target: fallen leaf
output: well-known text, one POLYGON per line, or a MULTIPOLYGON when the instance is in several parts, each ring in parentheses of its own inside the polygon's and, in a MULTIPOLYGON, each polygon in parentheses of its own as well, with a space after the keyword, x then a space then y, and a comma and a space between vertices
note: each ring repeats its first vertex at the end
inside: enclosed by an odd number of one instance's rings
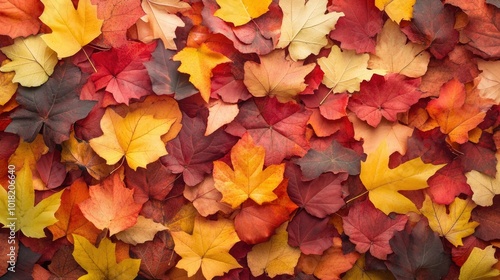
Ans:
POLYGON ((175 245, 174 249, 176 253, 180 255, 182 259, 177 263, 176 267, 188 271, 188 277, 192 276, 200 269, 206 279, 211 280, 216 276, 220 276, 232 269, 241 267, 233 256, 229 255, 229 251, 239 239, 234 229, 234 225, 230 220, 220 219, 216 221, 211 221, 197 216, 195 220, 193 234, 191 235, 181 231, 171 233, 174 239, 175 245))
POLYGON ((495 177, 489 176, 475 170, 465 173, 465 175, 467 178, 467 184, 469 184, 473 192, 472 199, 477 205, 484 206, 491 206, 493 203, 493 198, 500 193, 500 154, 496 153, 497 161, 497 167, 496 165, 497 173, 495 177))
POLYGON ((141 259, 140 275, 144 277, 149 277, 159 279, 165 276, 166 272, 172 269, 175 265, 175 254, 173 250, 173 240, 170 234, 164 234, 165 238, 161 238, 157 235, 152 241, 148 241, 142 244, 130 247, 131 255, 135 258, 141 259))
POLYGON ((408 20, 412 19, 412 16, 414 11, 413 7, 416 1, 417 0, 375 0, 375 4, 381 11, 385 11, 389 18, 399 24, 403 20, 408 20))
POLYGON ((179 177, 172 173, 160 161, 156 161, 147 165, 146 168, 139 168, 135 171, 130 168, 125 168, 125 179, 124 181, 128 188, 134 189, 134 201, 137 203, 142 204, 151 199, 159 200, 161 201, 165 200, 172 189, 175 182, 179 177))
POLYGON ((89 273, 79 278, 80 279, 134 279, 138 274, 141 260, 128 258, 121 260, 118 264, 116 257, 116 244, 111 242, 110 238, 105 238, 101 240, 100 244, 96 247, 85 238, 76 234, 72 234, 75 241, 73 255, 74 258, 81 267, 89 273))
POLYGON ((271 165, 263 169, 264 163, 265 151, 264 147, 255 144, 250 134, 246 134, 231 148, 231 156, 232 168, 222 161, 214 161, 213 175, 215 183, 215 188, 221 192, 223 196, 221 202, 228 203, 234 209, 250 198, 261 206, 265 202, 271 202, 277 198, 276 194, 272 192, 283 181, 284 164, 276 165, 271 165))
POLYGON ((431 201, 430 197, 427 196, 420 211, 429 221, 430 228, 444 237, 455 246, 462 246, 463 244, 462 239, 474 233, 474 229, 480 224, 476 222, 469 222, 472 210, 477 206, 470 199, 464 200, 457 197, 449 206, 437 204, 431 201))
POLYGON ((186 187, 183 193, 184 197, 193 203, 193 205, 201 216, 206 217, 209 215, 215 214, 219 211, 228 214, 233 210, 231 206, 225 203, 221 203, 222 195, 215 187, 215 183, 212 176, 207 176, 202 182, 192 187, 186 187))
POLYGON ((90 0, 85 0, 79 1, 76 10, 71 0, 41 0, 45 7, 40 17, 41 21, 52 29, 52 33, 42 35, 41 37, 50 48, 56 52, 59 59, 71 56, 75 54, 94 39, 101 34, 101 29, 103 21, 97 18, 97 7, 93 5, 90 0))
MULTIPOLYGON (((12 99, 12 98, 17 91, 18 87, 17 83, 13 82, 14 76, 15 78, 15 73, 9 72, 11 73, 0 73, 0 108, 5 105, 9 103, 12 99)), ((7 59, 3 61, 2 61, 1 65, 2 67, 11 62, 7 59)), ((0 66, 0 70, 1 72, 1 68, 0 66)))
POLYGON ((0 20, 0 25, 3 26, 2 30, 0 34, 9 36, 10 38, 27 37, 30 35, 34 35, 39 32, 41 24, 40 20, 38 18, 41 14, 43 10, 43 5, 37 0, 20 1, 12 0, 3 0, 0 4, 2 12, 2 16, 0 20))
POLYGON ((150 219, 146 218, 140 215, 137 218, 137 222, 132 227, 128 228, 123 231, 117 233, 116 235, 117 239, 129 244, 136 245, 140 243, 144 243, 144 242, 153 240, 156 234, 159 232, 167 229, 163 224, 157 223, 150 219))
POLYGON ((39 176, 42 181, 47 189, 53 189, 61 186, 65 180, 67 174, 65 167, 65 165, 61 163, 61 154, 58 150, 54 150, 48 153, 41 156, 39 160, 37 161, 36 166, 39 176))
POLYGON ((84 216, 98 228, 102 230, 108 228, 110 236, 114 235, 133 226, 137 222, 137 218, 141 209, 142 205, 134 202, 133 195, 134 191, 126 188, 118 173, 115 173, 97 185, 90 186, 89 191, 89 198, 77 204, 84 216))
POLYGON ((37 161, 41 158, 41 156, 47 153, 49 149, 44 143, 42 135, 38 135, 31 143, 26 142, 20 138, 18 146, 8 160, 8 164, 14 165, 17 171, 21 170, 25 166, 29 167, 32 173, 32 182, 34 190, 43 190, 47 188, 41 179, 36 166, 37 161))
POLYGON ((288 240, 288 244, 294 247, 299 247, 301 252, 308 255, 311 254, 321 255, 327 249, 333 245, 333 238, 336 233, 335 227, 329 223, 329 217, 322 218, 318 218, 311 215, 304 211, 302 211, 297 213, 288 224, 287 231, 289 235, 288 240))
POLYGON ((344 280, 395 280, 394 276, 388 271, 372 270, 366 269, 366 255, 362 255, 357 261, 354 265, 342 278, 344 280))
POLYGON ((236 26, 240 26, 245 24, 254 19, 259 17, 268 11, 268 8, 272 1, 273 0, 266 0, 255 2, 248 0, 240 0, 236 1, 226 0, 217 0, 217 4, 221 7, 213 14, 216 16, 227 22, 233 23, 235 27, 236 26))
POLYGON ((474 236, 483 240, 488 241, 500 239, 500 232, 498 229, 500 225, 500 217, 499 213, 500 200, 500 196, 495 196, 493 200, 492 206, 486 207, 476 207, 472 212, 472 220, 479 223, 479 226, 475 229, 474 236))
MULTIPOLYGON (((47 45, 42 39, 40 35, 35 36, 30 36, 26 38, 17 38, 14 40, 14 44, 1 48, 0 50, 12 61, 1 65, 0 71, 5 72, 16 71, 12 82, 19 83, 23 86, 28 87, 36 87, 41 85, 47 81, 50 75, 52 75, 58 60, 55 52, 47 46, 47 45)), ((2 105, 6 103, 5 101, 2 105)))
POLYGON ((484 99, 490 99, 495 100, 496 104, 500 103, 500 74, 498 74, 500 70, 500 62, 496 61, 490 61, 478 60, 478 68, 483 72, 479 75, 480 79, 477 88, 479 91, 479 95, 484 99))
MULTIPOLYGON (((73 249, 69 246, 63 246, 56 252, 51 260, 50 265, 49 263, 48 268, 52 274, 51 276, 59 277, 63 278, 76 279, 84 275, 85 275, 85 270, 81 268, 72 255, 73 249)), ((73 240, 72 235, 67 237, 73 240)))
POLYGON ((311 54, 317 55, 321 49, 329 43, 325 36, 332 30, 333 30, 338 19, 344 15, 343 13, 333 12, 329 12, 325 14, 327 4, 327 0, 307 1, 302 1, 282 0, 279 3, 284 15, 281 27, 281 33, 279 41, 276 48, 283 48, 288 46, 290 57, 295 61, 304 59, 311 54))
POLYGON ((218 99, 208 104, 209 114, 207 123, 207 127, 205 131, 205 137, 211 134, 221 127, 233 121, 236 116, 238 115, 239 111, 238 105, 236 104, 225 103, 224 101, 218 99))
POLYGON ((270 240, 253 246, 251 251, 247 255, 248 265, 253 276, 257 277, 265 273, 272 278, 276 276, 285 274, 289 275, 293 275, 295 267, 300 256, 300 250, 289 246, 288 243, 288 233, 286 229, 288 223, 284 223, 276 230, 276 234, 272 236, 270 240))
POLYGON ((499 275, 500 275, 500 271, 491 266, 495 265, 498 261, 495 256, 496 249, 491 245, 482 250, 479 248, 474 248, 464 264, 462 266, 460 269, 460 273, 459 280, 474 279, 491 279, 499 275))

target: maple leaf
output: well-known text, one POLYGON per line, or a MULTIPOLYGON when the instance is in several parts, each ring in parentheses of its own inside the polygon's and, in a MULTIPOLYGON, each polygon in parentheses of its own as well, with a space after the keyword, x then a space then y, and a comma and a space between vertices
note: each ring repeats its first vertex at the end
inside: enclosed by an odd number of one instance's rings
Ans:
POLYGON ((265 0, 256 2, 249 0, 240 0, 236 1, 224 0, 216 0, 221 8, 216 11, 213 15, 222 19, 227 22, 233 23, 235 27, 236 26, 240 26, 245 24, 254 19, 259 17, 265 13, 269 10, 268 8, 272 1, 273 0, 265 0))
POLYGON ((176 232, 171 232, 175 245, 174 249, 176 253, 180 255, 182 259, 177 263, 176 267, 188 271, 188 277, 192 276, 200 269, 206 279, 211 280, 216 276, 220 276, 232 269, 241 267, 233 256, 229 255, 229 251, 239 239, 234 229, 234 225, 230 220, 222 219, 215 221, 211 221, 200 217, 196 217, 192 236, 182 231, 176 232))
POLYGON ((233 169, 222 161, 214 161, 213 175, 215 183, 215 188, 221 192, 223 196, 221 201, 230 204, 234 210, 242 203, 248 199, 251 199, 260 205, 265 202, 271 202, 277 198, 276 194, 272 192, 283 181, 284 164, 276 165, 271 165, 263 169, 264 163, 265 151, 264 147, 255 145, 251 136, 247 133, 235 144, 231 150, 231 160, 233 169))
POLYGON ((140 43, 130 43, 117 48, 113 48, 109 51, 105 52, 100 52, 92 55, 97 71, 90 76, 90 80, 94 82, 96 90, 104 89, 111 94, 117 103, 124 103, 128 105, 131 99, 139 99, 144 96, 150 94, 151 90, 151 85, 148 73, 143 63, 150 59, 150 54, 156 46, 153 44, 147 45, 140 43))
POLYGON ((120 178, 119 174, 115 173, 97 185, 91 186, 89 190, 89 198, 77 204, 84 216, 98 228, 102 230, 107 228, 111 236, 115 234, 131 227, 136 224, 138 215, 141 209, 142 205, 134 202, 133 195, 134 191, 126 188, 123 182, 120 178))
POLYGON ((483 240, 488 241, 494 240, 500 238, 500 231, 498 231, 500 224, 500 217, 499 213, 500 205, 500 196, 495 196, 493 200, 492 206, 486 207, 476 207, 472 212, 472 220, 478 222, 479 226, 475 229, 474 236, 483 240))
POLYGON ((378 210, 379 209, 387 215, 391 212, 395 212, 401 214, 405 214, 411 211, 418 213, 417 209, 413 202, 398 192, 404 190, 416 190, 428 187, 426 180, 444 165, 438 165, 426 164, 418 157, 404 163, 393 169, 389 169, 388 165, 389 161, 389 156, 387 144, 384 140, 380 145, 377 150, 372 153, 368 154, 366 161, 361 163, 361 169, 360 178, 368 193, 370 200, 378 210))
POLYGON ((482 122, 492 104, 491 100, 481 98, 475 89, 465 88, 465 86, 456 79, 452 79, 441 87, 439 98, 430 101, 426 108, 430 115, 438 124, 442 133, 447 134, 450 142, 454 142, 462 144, 468 141, 469 137, 468 133, 475 128, 482 122))
POLYGON ((74 246, 73 256, 76 261, 82 268, 86 270, 88 274, 78 278, 82 280, 99 279, 134 279, 138 274, 141 261, 142 260, 126 258, 117 263, 116 254, 116 244, 111 242, 110 238, 103 238, 97 248, 84 237, 73 233, 73 237, 75 241, 74 246))
POLYGON ((136 23, 137 20, 144 15, 144 12, 139 1, 128 1, 116 0, 112 1, 104 0, 91 0, 93 5, 97 5, 97 17, 103 21, 102 27, 101 29, 103 37, 103 42, 104 46, 109 46, 115 48, 119 47, 127 43, 127 30, 136 23))
POLYGON ((328 57, 322 57, 318 59, 318 63, 324 73, 324 75, 322 83, 326 85, 334 93, 351 92, 359 91, 361 82, 365 80, 370 80, 373 74, 384 74, 381 72, 367 69, 368 65, 369 55, 365 54, 358 55, 355 51, 346 50, 342 51, 338 46, 333 46, 328 57))
POLYGON ((413 7, 416 1, 417 0, 375 0, 375 6, 381 10, 386 12, 390 19, 391 19, 399 24, 403 20, 408 20, 412 19, 413 11, 413 7))
POLYGON ((420 220, 409 233, 405 230, 395 233, 395 235, 389 242, 394 254, 389 255, 388 259, 385 263, 389 269, 397 279, 433 279, 437 280, 445 276, 448 272, 451 263, 450 256, 444 250, 442 242, 437 234, 430 229, 424 220, 420 220))
POLYGON ((404 33, 401 32, 398 25, 390 20, 387 20, 377 38, 377 42, 375 54, 371 54, 368 63, 368 67, 375 69, 382 69, 392 73, 396 73, 410 77, 415 78, 425 75, 430 58, 429 53, 425 51, 425 46, 420 45, 410 42, 407 43, 407 38, 404 33))
POLYGON ((37 170, 40 177, 45 186, 45 188, 50 189, 56 188, 61 186, 64 181, 66 177, 66 172, 65 165, 61 163, 61 153, 55 149, 46 154, 42 155, 36 165, 37 170))
POLYGON ((39 86, 47 81, 49 77, 53 72, 58 60, 55 52, 49 48, 39 35, 35 36, 30 36, 26 38, 16 38, 13 44, 6 47, 0 48, 3 53, 13 61, 1 65, 0 71, 5 72, 15 71, 15 75, 11 82, 17 82, 26 87, 32 87, 39 86))
POLYGON ((464 264, 461 266, 460 271, 459 280, 474 279, 492 279, 497 276, 500 275, 500 271, 492 266, 496 264, 498 261, 495 256, 496 249, 491 245, 482 250, 476 247, 472 249, 472 251, 464 264))
POLYGON ((286 229, 288 223, 284 222, 276 231, 276 234, 272 236, 270 240, 253 246, 251 251, 247 255, 248 265, 251 271, 252 275, 256 277, 262 275, 265 271, 268 276, 272 278, 278 275, 288 274, 289 275, 293 275, 295 267, 300 256, 300 250, 289 246, 288 243, 288 233, 286 229))
POLYGON ((316 67, 314 63, 303 65, 303 62, 296 62, 286 59, 284 50, 276 50, 264 56, 260 56, 260 64, 252 61, 245 62, 244 69, 245 73, 244 78, 244 84, 252 95, 256 97, 275 96, 281 102, 287 102, 294 99, 294 97, 305 89, 307 85, 304 82, 305 76, 311 72, 316 67))
POLYGON ((500 154, 497 153, 496 157, 497 159, 497 164, 496 168, 497 172, 496 176, 494 177, 489 176, 475 170, 465 173, 465 175, 467 178, 467 184, 471 187, 473 194, 472 199, 477 205, 484 206, 491 206, 493 203, 493 199, 496 195, 500 194, 500 154))
POLYGON ((101 29, 103 21, 97 18, 97 7, 92 5, 91 0, 83 0, 78 2, 78 6, 76 11, 71 0, 41 0, 45 7, 43 12, 39 18, 41 21, 52 29, 52 33, 40 36, 52 50, 56 51, 59 59, 71 56, 77 53, 81 48, 89 43, 94 39, 101 34, 101 29))
POLYGON ((211 71, 216 66, 222 63, 231 62, 231 60, 222 54, 211 50, 204 42, 199 48, 186 47, 176 54, 172 59, 175 61, 179 61, 182 63, 177 70, 190 75, 189 81, 197 88, 200 90, 200 93, 204 100, 208 103, 210 95, 210 78, 212 75, 211 71))
POLYGON ((436 174, 429 178, 428 182, 429 186, 427 192, 433 201, 438 204, 444 204, 448 205, 454 201, 455 197, 459 196, 461 193, 465 194, 469 196, 473 194, 470 187, 467 183, 467 179, 461 166, 459 161, 453 161, 441 169, 436 172, 436 174))
POLYGON ((425 216, 426 216, 429 221, 429 226, 436 232, 443 236, 455 246, 463 246, 462 239, 474 233, 474 229, 480 224, 476 222, 469 222, 472 210, 477 206, 469 199, 464 200, 457 198, 447 207, 443 205, 436 204, 427 196, 420 211, 425 216))
POLYGON ((72 124, 78 120, 84 118, 89 112, 96 102, 88 101, 81 101, 78 97, 77 93, 82 81, 82 74, 78 68, 72 64, 67 62, 58 66, 48 82, 39 87, 33 88, 20 88, 16 100, 23 107, 11 114, 12 121, 4 131, 14 133, 19 135, 28 142, 32 142, 40 131, 42 130, 44 141, 49 148, 61 143, 69 138, 69 132, 72 124))
POLYGON ((41 179, 37 169, 36 164, 42 155, 46 154, 49 150, 49 149, 44 143, 42 135, 38 135, 31 143, 26 142, 19 138, 18 146, 10 157, 8 163, 15 166, 17 171, 21 170, 25 165, 30 169, 32 173, 32 177, 33 187, 36 190, 44 190, 46 186, 41 179))
POLYGON ((331 11, 343 12, 344 16, 340 18, 335 26, 335 29, 330 32, 329 36, 333 39, 341 42, 341 48, 355 50, 358 54, 366 52, 371 53, 375 52, 376 39, 375 37, 382 28, 383 23, 382 14, 374 5, 374 1, 368 0, 342 0, 333 2, 328 8, 331 11))
POLYGON ((0 216, 0 221, 6 229, 10 226, 12 231, 16 231, 20 230, 26 237, 39 238, 46 237, 43 229, 57 222, 54 214, 60 206, 62 190, 44 199, 35 205, 35 192, 33 188, 32 177, 32 173, 27 163, 22 169, 14 173, 14 176, 9 183, 15 181, 13 194, 10 188, 8 192, 4 187, 0 186, 0 209, 4 214, 0 216), (9 202, 13 196, 15 199, 15 211, 9 210, 13 208, 8 206, 9 202), (15 222, 13 224, 10 218, 14 218, 15 222))
POLYGON ((165 237, 156 236, 152 241, 150 241, 130 247, 131 255, 132 257, 141 259, 140 274, 144 277, 149 277, 159 279, 165 276, 166 272, 175 266, 175 262, 172 261, 174 252, 173 249, 173 242, 172 237, 165 232, 165 237))
MULTIPOLYGON (((8 103, 12 100, 13 95, 17 92, 18 86, 18 84, 13 82, 14 76, 15 78, 15 73, 9 72, 11 73, 0 73, 0 108, 8 103)), ((3 61, 2 60, 1 67, 7 64, 11 61, 7 59, 3 61)))
POLYGON ((283 0, 279 3, 284 15, 281 28, 281 33, 277 48, 283 48, 287 46, 290 53, 290 57, 295 61, 304 59, 311 54, 318 54, 322 47, 326 46, 328 42, 326 35, 333 30, 338 19, 344 15, 343 13, 333 12, 325 13, 327 0, 310 1, 306 3, 306 1, 301 1, 283 0))
POLYGON ((22 37, 26 37, 37 34, 40 28, 41 24, 40 20, 38 18, 43 10, 43 6, 40 1, 34 0, 21 1, 13 0, 2 0, 0 3, 0 8, 2 11, 2 16, 0 19, 0 25, 3 26, 0 34, 8 36, 12 38, 22 37))
POLYGON ((386 260, 388 255, 392 253, 392 249, 389 245, 389 241, 393 236, 395 232, 403 230, 408 219, 406 216, 399 215, 395 218, 391 218, 387 216, 382 212, 374 207, 372 203, 368 200, 355 205, 351 208, 350 208, 348 216, 343 218, 343 226, 345 233, 349 236, 349 240, 355 244, 356 244, 356 250, 360 253, 364 253, 369 250, 371 255, 382 260, 386 260))
POLYGON ((89 143, 93 150, 100 156, 106 160, 109 166, 116 163, 125 156, 128 164, 131 168, 135 170, 139 167, 145 168, 147 164, 157 160, 160 157, 167 154, 164 143, 159 137, 167 133, 175 119, 168 119, 164 118, 160 119, 155 118, 151 115, 146 114, 140 110, 136 110, 128 113, 123 117, 118 114, 112 109, 108 107, 101 121, 101 127, 104 133, 102 136, 90 140, 89 143))
POLYGON ((175 31, 178 27, 184 27, 185 24, 175 13, 188 10, 192 7, 187 3, 179 0, 157 0, 153 1, 147 0, 143 0, 141 5, 143 10, 146 14, 137 21, 138 34, 139 40, 145 43, 149 43, 158 38, 162 40, 165 48, 175 50, 177 49, 174 39, 176 38, 175 31))
POLYGON ((192 187, 186 187, 183 193, 184 197, 193 203, 193 205, 201 216, 206 217, 210 215, 214 214, 219 211, 228 214, 234 210, 228 204, 219 202, 222 198, 222 194, 215 188, 215 184, 214 180, 212 176, 207 176, 202 182, 192 187))
POLYGON ((309 148, 309 144, 305 137, 306 129, 306 124, 311 113, 305 110, 299 105, 292 102, 285 103, 281 103, 275 98, 257 98, 246 101, 240 108, 240 112, 234 121, 229 124, 226 130, 228 133, 241 137, 247 130, 256 144, 264 147, 266 151, 265 165, 278 164, 282 162, 285 158, 293 156, 304 156, 309 148))
POLYGON ((295 215, 288 225, 287 229, 289 236, 288 244, 295 247, 299 247, 301 252, 308 255, 311 254, 321 255, 327 249, 333 245, 333 238, 336 231, 332 224, 329 223, 330 218, 318 218, 311 215, 304 211, 302 211, 295 215))
POLYGON ((500 103, 500 75, 498 74, 500 69, 500 62, 496 61, 490 61, 478 60, 478 68, 483 72, 479 75, 480 79, 477 88, 479 91, 480 96, 484 99, 493 99, 497 104, 500 103))
POLYGON ((48 228, 51 232, 54 240, 65 237, 72 243, 74 242, 72 234, 74 233, 84 237, 91 242, 95 242, 100 232, 90 221, 85 218, 78 205, 81 202, 89 198, 89 193, 87 185, 82 178, 79 178, 68 188, 63 191, 61 198, 61 205, 54 215, 58 221, 54 224, 49 226, 48 228))
POLYGON ((177 177, 175 174, 171 173, 166 166, 162 165, 160 161, 155 161, 155 162, 148 164, 146 168, 139 168, 135 171, 127 167, 125 169, 125 182, 128 187, 134 190, 134 201, 137 203, 142 204, 151 199, 160 200, 165 200, 172 189, 177 177))
MULTIPOLYGON (((86 274, 85 270, 81 268, 72 255, 73 249, 71 246, 63 246, 57 250, 51 260, 50 264, 48 265, 48 269, 50 272, 48 276, 51 277, 57 277, 64 278, 77 279, 82 276, 86 274)), ((33 270, 33 278, 37 278, 35 275, 37 268, 36 264, 33 270)), ((69 237, 73 240, 72 236, 69 237)))
POLYGON ((144 242, 153 240, 154 236, 159 232, 168 229, 164 225, 155 222, 151 219, 146 218, 140 215, 137 218, 137 222, 131 227, 120 232, 116 234, 117 239, 118 239, 129 244, 136 245, 139 243, 144 243, 144 242))

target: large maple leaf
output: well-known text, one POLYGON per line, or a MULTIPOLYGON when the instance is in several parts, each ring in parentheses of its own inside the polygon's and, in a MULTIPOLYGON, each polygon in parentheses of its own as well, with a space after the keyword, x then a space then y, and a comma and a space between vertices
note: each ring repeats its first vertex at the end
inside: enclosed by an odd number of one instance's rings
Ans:
POLYGON ((0 9, 2 12, 2 17, 0 17, 0 25, 3 26, 0 34, 8 36, 12 38, 21 37, 26 37, 30 35, 35 35, 39 31, 41 24, 40 20, 38 18, 43 10, 43 6, 41 2, 37 0, 2 0, 0 3, 0 9))
POLYGON ((190 278, 192 276, 200 269, 206 279, 211 280, 216 276, 220 276, 232 269, 241 267, 233 256, 229 255, 229 251, 239 239, 234 229, 234 225, 230 220, 220 219, 216 221, 211 221, 197 216, 195 221, 192 235, 186 233, 181 231, 171 233, 175 243, 174 251, 183 258, 177 263, 176 267, 181 268, 187 271, 190 278))
POLYGON ((91 0, 83 0, 78 2, 78 7, 75 9, 71 0, 41 0, 45 7, 40 19, 44 23, 52 29, 52 33, 42 35, 42 38, 50 48, 56 51, 59 59, 71 56, 77 53, 81 48, 89 43, 94 39, 101 34, 101 29, 103 21, 97 18, 97 7, 92 5, 91 0))
POLYGON ((281 29, 281 33, 277 48, 283 48, 287 46, 291 57, 294 61, 304 59, 311 54, 318 54, 322 47, 326 46, 328 42, 326 36, 334 27, 338 19, 345 14, 334 12, 325 13, 327 2, 326 0, 310 1, 303 1, 281 0, 280 6, 284 14, 281 29))
POLYGON ((217 2, 221 7, 213 14, 227 22, 233 23, 235 27, 236 26, 240 26, 245 24, 254 19, 259 17, 267 12, 272 0, 265 0, 256 2, 249 0, 240 0, 236 1, 226 0, 217 0, 217 2))
POLYGON ((372 203, 367 200, 361 203, 357 204, 350 208, 348 216, 343 218, 343 226, 345 233, 349 236, 349 240, 356 244, 356 250, 361 253, 364 253, 368 251, 375 257, 386 261, 388 255, 392 253, 392 249, 389 245, 389 240, 393 237, 395 232, 403 230, 408 219, 407 216, 399 215, 394 218, 389 217, 379 210, 374 207, 372 203))
POLYGON ((469 222, 472 210, 477 206, 469 199, 465 200, 457 198, 447 207, 444 205, 439 205, 431 201, 427 196, 420 211, 425 216, 426 216, 429 221, 429 226, 441 236, 445 237, 449 241, 455 246, 463 246, 462 238, 466 237, 474 233, 474 229, 480 224, 474 221, 469 222))
POLYGON ((419 157, 406 162, 393 169, 389 169, 388 165, 389 161, 389 156, 387 144, 384 140, 380 145, 378 149, 372 153, 368 154, 366 161, 361 163, 361 169, 360 178, 368 192, 370 201, 379 209, 387 215, 391 212, 405 214, 411 211, 418 213, 418 210, 412 201, 398 192, 404 190, 416 190, 428 187, 426 180, 444 165, 439 165, 425 164, 419 157))
POLYGON ((281 102, 286 102, 294 99, 296 95, 303 91, 307 86, 304 82, 305 78, 315 67, 314 63, 303 65, 303 62, 295 62, 285 58, 285 50, 276 50, 264 56, 260 56, 260 64, 252 61, 245 62, 244 69, 245 73, 244 78, 244 84, 252 95, 256 97, 261 97, 268 96, 275 97, 281 102))
POLYGON ((96 279, 132 279, 136 277, 139 271, 141 260, 126 258, 117 263, 116 248, 116 244, 111 242, 110 238, 105 238, 101 240, 100 244, 96 247, 84 237, 74 234, 73 237, 75 241, 74 251, 72 255, 80 266, 87 271, 87 274, 77 279, 85 280, 96 279))
POLYGON ((251 199, 260 205, 265 202, 270 202, 278 198, 273 191, 283 181, 284 164, 276 165, 271 165, 263 169, 264 164, 265 152, 264 147, 255 145, 249 133, 247 133, 235 144, 231 150, 231 156, 232 168, 222 161, 214 161, 213 175, 215 183, 215 188, 221 192, 223 196, 221 201, 230 204, 234 210, 242 203, 248 199, 251 199))
POLYGON ((84 78, 80 70, 72 64, 67 62, 58 66, 48 82, 39 87, 33 88, 20 88, 16 100, 22 107, 10 115, 13 120, 5 130, 7 132, 16 133, 29 142, 33 141, 41 129, 44 139, 47 146, 52 147, 56 144, 59 144, 68 139, 71 126, 74 122, 87 116, 95 103, 91 101, 81 101, 78 97, 77 93, 80 88, 84 78))
POLYGON ((232 135, 241 136, 248 131, 256 144, 264 147, 266 151, 265 165, 276 164, 280 163, 286 158, 293 156, 304 156, 309 148, 309 144, 305 136, 306 130, 306 124, 311 113, 305 110, 299 105, 292 102, 285 103, 281 103, 275 98, 256 98, 245 102, 240 108, 240 112, 233 122, 231 122, 225 130, 232 135))
POLYGON ((491 245, 483 249, 481 249, 476 247, 472 249, 471 253, 465 262, 460 269, 460 273, 459 280, 474 279, 493 279, 499 275, 500 275, 500 271, 492 267, 499 261, 495 257, 496 249, 491 245))

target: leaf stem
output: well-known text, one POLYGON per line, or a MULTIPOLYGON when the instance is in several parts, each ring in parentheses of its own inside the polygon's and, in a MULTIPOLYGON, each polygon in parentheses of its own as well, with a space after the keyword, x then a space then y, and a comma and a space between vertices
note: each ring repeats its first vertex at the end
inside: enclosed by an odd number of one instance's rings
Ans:
POLYGON ((362 193, 346 201, 346 205, 355 200, 363 196, 368 193, 368 189, 367 191, 365 191, 362 193))
POLYGON ((319 105, 321 106, 326 100, 333 91, 333 88, 331 89, 330 90, 320 102, 319 105))
POLYGON ((84 48, 82 48, 82 50, 90 64, 94 71, 95 72, 97 72, 97 70, 90 58, 84 48))

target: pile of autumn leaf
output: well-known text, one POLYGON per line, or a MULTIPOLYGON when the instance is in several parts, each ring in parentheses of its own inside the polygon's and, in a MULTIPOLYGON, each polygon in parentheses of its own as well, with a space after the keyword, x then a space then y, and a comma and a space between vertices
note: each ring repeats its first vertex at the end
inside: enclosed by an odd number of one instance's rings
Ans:
POLYGON ((500 8, 496 0, 280 0, 191 0, 28 0, 22 1, 0 0, 1 52, 0 83, 0 223, 8 226, 8 166, 15 166, 16 272, 7 272, 9 228, 0 230, 0 271, 8 279, 79 279, 265 279, 278 276, 284 279, 483 279, 500 275, 497 249, 500 245, 500 119, 500 8))

